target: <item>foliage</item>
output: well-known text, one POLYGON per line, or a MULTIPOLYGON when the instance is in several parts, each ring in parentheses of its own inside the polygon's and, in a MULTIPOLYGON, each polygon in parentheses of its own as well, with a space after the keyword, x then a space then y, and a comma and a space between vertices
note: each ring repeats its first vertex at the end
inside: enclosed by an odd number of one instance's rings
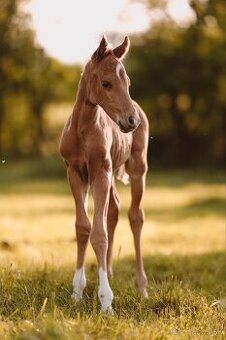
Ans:
POLYGON ((47 103, 54 101, 72 101, 80 73, 80 66, 66 66, 46 55, 45 51, 35 43, 34 34, 30 27, 30 21, 28 15, 23 12, 21 8, 22 0, 3 0, 1 3, 0 26, 0 38, 1 42, 0 51, 0 152, 3 157, 11 152, 15 155, 20 152, 42 151, 46 136, 44 117, 44 111, 47 103))
MULTIPOLYGON (((166 14, 167 0, 139 0, 146 5, 152 20, 149 30, 131 37, 131 50, 125 62, 132 83, 131 96, 138 101, 146 112, 151 124, 151 132, 149 159, 152 167, 159 165, 165 167, 174 166, 187 166, 222 167, 224 163, 225 147, 225 114, 226 94, 224 59, 225 61, 225 4, 223 0, 193 0, 189 3, 195 14, 195 20, 186 25, 179 26, 166 14)), ((64 122, 70 112, 66 106, 63 115, 58 116, 60 102, 73 102, 81 71, 81 65, 64 65, 47 55, 45 51, 36 44, 29 17, 21 8, 22 0, 1 0, 0 25, 0 153, 2 158, 40 153, 46 155, 56 153, 58 141, 64 122), (56 103, 52 108, 51 119, 49 119, 49 108, 52 103, 56 103)))
MULTIPOLYGON (((133 38, 131 49, 127 63, 133 85, 131 89, 132 94, 143 106, 148 115, 151 122, 151 133, 154 138, 151 142, 151 151, 155 155, 151 158, 164 165, 189 165, 206 164, 210 166, 223 164, 225 151, 225 106, 226 102, 225 69, 224 65, 225 55, 225 5, 224 1, 192 1, 191 5, 195 11, 197 20, 188 27, 179 27, 167 15, 165 20, 154 23, 148 32, 133 38)), ((149 1, 150 10, 155 9, 155 2, 149 1)))

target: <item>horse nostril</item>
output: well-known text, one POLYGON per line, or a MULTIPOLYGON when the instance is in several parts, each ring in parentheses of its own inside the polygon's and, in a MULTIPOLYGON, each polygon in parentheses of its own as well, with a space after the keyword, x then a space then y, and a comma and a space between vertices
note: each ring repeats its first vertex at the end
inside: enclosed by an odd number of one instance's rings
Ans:
POLYGON ((130 125, 133 126, 135 125, 135 120, 133 116, 129 116, 128 120, 130 125))

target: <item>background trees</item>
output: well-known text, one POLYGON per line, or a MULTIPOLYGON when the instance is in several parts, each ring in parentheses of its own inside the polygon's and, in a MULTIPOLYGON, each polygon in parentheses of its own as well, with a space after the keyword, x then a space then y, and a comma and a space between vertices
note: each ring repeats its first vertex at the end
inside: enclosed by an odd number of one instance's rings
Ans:
POLYGON ((76 86, 76 82, 79 78, 81 66, 66 66, 46 55, 45 51, 35 44, 34 34, 29 25, 29 16, 24 13, 21 9, 22 0, 1 0, 0 23, 0 132, 0 152, 2 157, 17 156, 23 154, 37 153, 42 153, 43 149, 43 145, 48 137, 48 132, 45 128, 44 118, 46 106, 49 102, 70 101, 73 99, 76 86))
MULTIPOLYGON (((141 36, 133 38, 131 52, 127 61, 133 86, 131 87, 132 95, 142 103, 151 121, 153 138, 150 148, 154 153, 153 162, 159 162, 163 165, 193 166, 199 164, 218 165, 223 164, 225 145, 225 70, 224 66, 225 54, 225 40, 224 23, 225 7, 223 1, 208 1, 204 2, 192 1, 191 5, 195 11, 197 20, 188 27, 178 27, 168 16, 162 21, 157 23, 141 36)), ((155 2, 149 1, 150 8, 155 7, 155 2)))
MULTIPOLYGON (((131 50, 125 63, 132 82, 131 94, 144 108, 151 122, 150 156, 152 165, 169 166, 222 166, 224 162, 225 142, 225 71, 224 67, 225 55, 225 5, 223 0, 216 1, 212 0, 202 1, 194 0, 189 3, 194 10, 196 19, 187 26, 180 27, 167 15, 152 23, 149 30, 139 35, 131 36, 131 50)), ((58 121, 58 113, 51 112, 52 122, 48 118, 48 105, 55 102, 55 109, 63 102, 73 102, 81 70, 81 65, 66 66, 46 55, 45 51, 35 44, 34 34, 29 25, 29 17, 20 10, 21 0, 2 0, 0 15, 0 147, 1 157, 15 156, 46 153, 46 145, 51 141, 56 145, 63 122, 54 128, 54 121, 58 121)), ((141 0, 147 4, 148 10, 159 9, 164 13, 167 1, 141 0)))

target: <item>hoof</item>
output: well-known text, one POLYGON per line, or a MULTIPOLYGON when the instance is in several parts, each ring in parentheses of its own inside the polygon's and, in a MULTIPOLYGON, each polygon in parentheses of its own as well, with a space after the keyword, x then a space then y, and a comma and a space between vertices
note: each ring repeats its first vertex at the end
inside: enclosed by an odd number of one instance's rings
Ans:
POLYGON ((137 289, 140 294, 143 298, 148 298, 148 294, 147 289, 146 287, 137 287, 137 289))
POLYGON ((72 300, 75 302, 79 302, 82 298, 82 296, 75 292, 73 292, 71 296, 72 300))
POLYGON ((140 292, 142 296, 143 297, 147 299, 148 297, 148 293, 146 288, 145 288, 140 291, 140 292))
POLYGON ((141 274, 143 275, 138 275, 138 273, 135 280, 135 284, 138 290, 142 297, 147 298, 148 298, 147 286, 148 284, 147 278, 145 273, 141 274))
POLYGON ((101 309, 101 313, 108 315, 114 315, 114 311, 112 307, 113 306, 108 306, 110 307, 104 308, 102 307, 101 309))

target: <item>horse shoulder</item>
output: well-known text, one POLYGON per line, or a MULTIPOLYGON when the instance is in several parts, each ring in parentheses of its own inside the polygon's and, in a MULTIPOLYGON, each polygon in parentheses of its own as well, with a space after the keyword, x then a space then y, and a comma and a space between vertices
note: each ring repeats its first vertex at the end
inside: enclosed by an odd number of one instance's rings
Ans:
POLYGON ((72 115, 70 115, 66 122, 64 127, 62 133, 60 140, 59 147, 59 151, 61 155, 64 159, 67 159, 68 154, 70 154, 74 143, 74 138, 72 133, 71 132, 71 125, 72 115))

